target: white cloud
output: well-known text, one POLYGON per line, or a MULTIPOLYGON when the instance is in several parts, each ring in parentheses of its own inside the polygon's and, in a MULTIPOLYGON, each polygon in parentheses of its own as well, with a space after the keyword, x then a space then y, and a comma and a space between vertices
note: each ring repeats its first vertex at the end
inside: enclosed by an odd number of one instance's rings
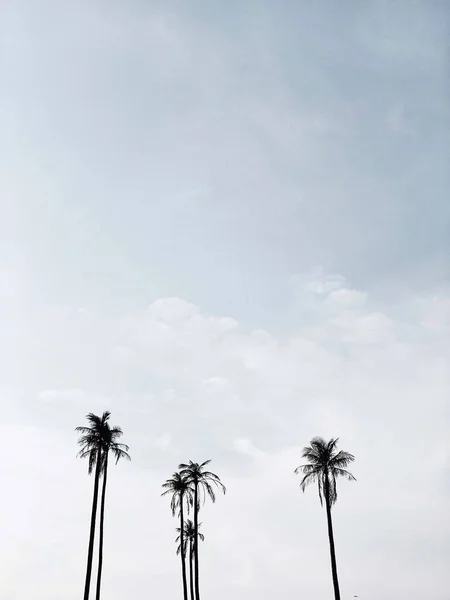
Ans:
MULTIPOLYGON (((54 515, 42 508, 40 542, 50 562, 40 566, 40 581, 45 582, 45 592, 32 592, 12 569, 5 577, 5 589, 13 589, 30 598, 77 598, 82 577, 91 488, 84 465, 77 464, 74 426, 81 423, 90 403, 109 395, 113 417, 122 425, 133 456, 133 465, 121 465, 111 474, 105 592, 113 600, 131 589, 136 593, 143 587, 178 595, 178 563, 173 552, 173 527, 168 508, 159 498, 159 486, 181 460, 213 458, 212 466, 222 477, 229 491, 212 506, 205 507, 202 517, 207 541, 202 549, 202 575, 205 594, 212 591, 219 572, 227 571, 227 581, 215 597, 248 598, 274 592, 330 595, 325 519, 313 489, 303 496, 292 470, 301 462, 301 449, 313 435, 340 436, 342 446, 355 454, 357 483, 341 482, 335 521, 343 594, 377 588, 390 600, 389 587, 379 580, 379 572, 387 573, 395 593, 407 590, 409 598, 422 598, 432 579, 437 598, 447 576, 443 558, 449 552, 442 532, 449 531, 445 516, 448 488, 443 484, 450 464, 447 437, 449 378, 446 359, 449 345, 448 330, 424 323, 424 315, 436 314, 445 321, 448 296, 411 298, 403 312, 409 315, 408 330, 398 319, 377 309, 374 298, 352 291, 358 302, 335 302, 331 315, 326 304, 319 304, 317 325, 301 328, 287 338, 263 330, 247 331, 233 319, 205 314, 197 307, 181 299, 167 298, 109 324, 109 333, 102 339, 105 327, 88 327, 93 347, 105 349, 100 373, 109 373, 109 381, 96 380, 97 394, 77 387, 49 388, 39 393, 49 410, 32 430, 19 430, 15 419, 3 433, 13 461, 4 476, 4 484, 16 494, 38 495, 48 502, 63 504, 54 515), (50 566, 60 550, 60 530, 72 510, 69 527, 73 548, 67 551, 66 567, 59 562, 58 577, 50 566), (435 543, 442 558, 433 565, 427 558, 435 543), (415 585, 410 589, 406 574, 412 567, 415 572, 415 585), (44 464, 45 476, 30 478, 44 464), (116 344, 127 350, 126 355, 113 352, 116 344), (123 563, 123 546, 129 558, 123 563)), ((28 570, 32 569, 36 528, 20 537, 11 527, 3 537, 0 554, 21 553, 28 570)), ((67 323, 60 336, 41 341, 54 349, 81 343, 67 323)), ((82 361, 74 372, 84 382, 82 361)), ((333 284, 324 295, 337 291, 333 284)), ((39 510, 28 503, 25 510, 39 510)))
POLYGON ((332 290, 327 299, 332 303, 336 303, 341 306, 345 306, 350 308, 357 307, 361 305, 364 305, 367 299, 367 293, 358 290, 342 288, 332 290))

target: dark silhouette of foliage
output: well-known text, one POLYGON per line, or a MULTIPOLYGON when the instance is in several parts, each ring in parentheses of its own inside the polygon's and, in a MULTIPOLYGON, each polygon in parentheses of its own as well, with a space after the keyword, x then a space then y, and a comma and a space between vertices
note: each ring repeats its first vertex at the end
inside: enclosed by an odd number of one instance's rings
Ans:
POLYGON ((101 503, 100 530, 99 560, 97 584, 97 600, 100 596, 102 566, 103 558, 103 536, 105 497, 109 451, 114 455, 117 464, 119 459, 124 457, 130 459, 128 452, 128 446, 118 443, 117 439, 122 435, 121 429, 117 427, 110 428, 109 424, 110 412, 106 410, 101 417, 90 413, 86 416, 89 426, 81 426, 76 428, 77 432, 81 434, 78 440, 81 449, 77 456, 88 459, 88 471, 90 475, 95 470, 94 481, 94 489, 91 516, 90 531, 84 594, 84 600, 89 599, 92 568, 99 486, 100 477, 103 473, 103 485, 101 503))
MULTIPOLYGON (((178 535, 175 542, 178 543, 177 551, 177 555, 181 553, 182 549, 185 557, 187 556, 187 552, 189 551, 189 576, 190 600, 194 600, 195 597, 194 592, 194 571, 193 567, 194 563, 194 559, 195 529, 192 520, 188 519, 184 524, 183 533, 180 528, 177 528, 178 535)), ((204 541, 204 536, 199 530, 198 537, 199 541, 204 541)), ((198 524, 198 530, 201 526, 201 523, 198 524)))
POLYGON ((195 600, 200 600, 199 577, 198 534, 198 514, 200 509, 200 505, 204 503, 208 496, 214 503, 216 498, 215 491, 217 489, 225 494, 227 490, 216 474, 205 470, 205 467, 212 461, 208 460, 200 464, 190 461, 186 464, 183 463, 179 465, 180 475, 190 484, 193 489, 194 529, 194 578, 195 600))
POLYGON ((88 473, 91 474, 95 469, 93 500, 92 504, 90 530, 88 549, 87 565, 83 600, 88 600, 89 598, 92 569, 94 543, 99 484, 102 462, 101 450, 102 448, 102 439, 104 427, 110 416, 110 412, 104 412, 101 418, 90 412, 86 417, 89 423, 89 427, 83 426, 77 427, 76 431, 81 434, 78 440, 81 449, 78 455, 79 457, 88 459, 88 473))
POLYGON ((307 464, 301 465, 294 472, 303 474, 300 486, 303 492, 309 484, 317 482, 320 502, 322 506, 324 499, 326 509, 332 573, 335 600, 340 600, 340 592, 339 588, 332 521, 331 508, 337 499, 336 478, 344 477, 351 481, 356 481, 355 477, 345 469, 354 461, 354 455, 344 451, 337 451, 338 437, 327 442, 322 438, 316 437, 311 440, 310 445, 303 449, 302 457, 308 460, 307 464))
MULTIPOLYGON (((188 511, 193 502, 193 487, 179 472, 175 472, 162 486, 165 490, 161 496, 171 494, 171 502, 170 506, 174 517, 177 511, 180 519, 180 527, 176 530, 180 532, 180 544, 183 549, 185 545, 184 534, 185 529, 184 512, 184 508, 188 511)), ((188 600, 186 569, 186 554, 181 552, 182 573, 183 595, 184 600, 188 600)))
POLYGON ((128 453, 129 447, 125 444, 120 443, 117 441, 123 434, 121 427, 110 427, 107 421, 104 426, 102 438, 102 449, 101 474, 103 478, 100 513, 99 540, 99 554, 96 593, 96 600, 100 600, 101 590, 101 585, 103 561, 104 525, 105 504, 109 454, 111 454, 115 460, 116 466, 120 459, 132 460, 128 453))

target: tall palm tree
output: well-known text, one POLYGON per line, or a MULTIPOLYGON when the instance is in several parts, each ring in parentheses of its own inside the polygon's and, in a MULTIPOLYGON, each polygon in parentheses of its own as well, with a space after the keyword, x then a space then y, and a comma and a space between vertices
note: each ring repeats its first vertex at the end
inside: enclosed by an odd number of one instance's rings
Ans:
MULTIPOLYGON (((180 545, 183 549, 185 546, 184 534, 185 530, 184 509, 186 504, 187 512, 192 504, 193 489, 190 483, 179 472, 175 472, 162 486, 165 490, 161 496, 171 494, 171 502, 170 506, 174 517, 178 508, 179 518, 180 516, 180 527, 176 530, 180 532, 180 545)), ((183 595, 184 600, 188 600, 186 569, 186 552, 181 552, 182 573, 183 595)))
POLYGON ((355 477, 345 469, 354 459, 353 455, 344 451, 337 451, 338 438, 327 441, 320 437, 316 437, 311 440, 310 445, 303 449, 302 456, 309 462, 294 469, 296 474, 302 473, 303 477, 300 486, 303 492, 310 483, 318 483, 319 498, 322 506, 324 497, 326 509, 330 550, 333 583, 335 600, 340 600, 340 595, 337 570, 331 512, 331 508, 337 499, 336 479, 341 476, 355 482, 355 477))
MULTIPOLYGON (((195 529, 192 520, 188 519, 184 524, 183 537, 181 534, 181 528, 177 528, 178 536, 175 541, 179 544, 177 550, 178 555, 182 550, 186 557, 188 549, 189 551, 189 573, 190 595, 190 600, 195 600, 194 589, 194 572, 193 574, 194 559, 195 529)), ((199 540, 204 541, 204 536, 199 530, 198 536, 199 540)), ((198 528, 200 529, 202 523, 198 523, 198 528)))
POLYGON ((194 563, 195 571, 194 576, 195 596, 195 600, 200 600, 199 577, 198 543, 198 515, 200 508, 200 502, 204 503, 207 496, 215 503, 215 487, 225 494, 227 490, 216 474, 205 470, 205 467, 212 461, 208 460, 200 464, 190 461, 186 464, 183 463, 179 465, 180 473, 193 488, 194 528, 194 563))
POLYGON ((81 449, 78 455, 81 458, 88 458, 88 473, 91 474, 95 470, 94 481, 94 488, 91 515, 90 532, 88 550, 87 565, 83 600, 89 600, 90 585, 92 569, 94 542, 100 474, 102 469, 102 456, 103 438, 106 424, 110 416, 109 412, 105 411, 101 417, 90 413, 86 416, 89 426, 80 426, 74 430, 81 434, 78 440, 81 449))
POLYGON ((106 490, 108 467, 108 459, 110 452, 113 456, 116 464, 123 458, 131 461, 130 455, 128 454, 129 446, 117 441, 123 434, 121 427, 110 427, 109 423, 105 422, 102 432, 101 457, 101 474, 103 478, 100 512, 99 543, 99 554, 96 593, 96 600, 100 600, 103 559, 104 520, 106 490))

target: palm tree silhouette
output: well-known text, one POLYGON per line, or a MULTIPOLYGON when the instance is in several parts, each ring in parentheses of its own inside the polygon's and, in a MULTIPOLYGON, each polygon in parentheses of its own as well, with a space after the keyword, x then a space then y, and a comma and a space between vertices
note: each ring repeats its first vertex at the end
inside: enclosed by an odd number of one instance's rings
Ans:
POLYGON ((302 456, 309 462, 294 469, 296 474, 303 473, 303 478, 300 485, 303 492, 310 483, 318 483, 319 498, 322 506, 324 496, 326 509, 330 550, 333 583, 335 600, 340 600, 340 595, 337 570, 331 512, 331 508, 337 499, 336 478, 342 476, 351 481, 356 481, 355 477, 345 469, 354 459, 353 455, 344 451, 337 452, 337 446, 338 438, 326 442, 322 437, 316 437, 311 440, 310 445, 303 449, 302 456))
MULTIPOLYGON (((192 520, 188 519, 184 524, 183 533, 181 528, 177 528, 178 536, 175 541, 179 544, 177 548, 177 556, 182 551, 186 557, 188 549, 189 547, 189 573, 190 595, 190 600, 194 600, 194 577, 193 573, 194 557, 195 529, 192 520)), ((204 536, 199 530, 198 536, 199 540, 204 541, 204 536)), ((200 529, 202 523, 198 523, 198 528, 200 529)))
POLYGON ((88 458, 88 473, 91 474, 95 469, 94 480, 94 487, 91 517, 85 585, 83 599, 88 600, 89 597, 95 533, 96 517, 98 501, 99 482, 102 465, 102 448, 105 426, 111 414, 107 411, 100 417, 91 413, 86 416, 89 426, 80 426, 75 429, 80 435, 77 443, 82 447, 77 457, 84 458, 88 458))
MULTIPOLYGON (((186 501, 187 512, 192 504, 193 493, 193 489, 190 483, 179 472, 175 472, 162 486, 166 490, 162 493, 162 497, 168 494, 172 494, 170 507, 171 507, 173 517, 178 509, 179 510, 180 526, 176 531, 180 531, 180 546, 185 549, 184 530, 185 532, 184 507, 186 501)), ((182 572, 183 596, 184 600, 188 600, 186 569, 186 552, 181 552, 182 572)))
POLYGON ((103 559, 104 520, 105 508, 105 502, 109 452, 113 455, 116 464, 123 458, 128 460, 132 460, 128 453, 129 449, 128 445, 120 443, 117 441, 123 434, 121 427, 110 427, 107 419, 103 426, 102 432, 101 457, 101 474, 103 478, 100 513, 99 542, 99 554, 97 580, 96 593, 96 600, 100 600, 103 559))
POLYGON ((194 496, 193 500, 194 514, 194 574, 195 600, 200 600, 199 579, 198 540, 198 515, 200 508, 200 501, 205 502, 207 495, 215 503, 215 488, 221 490, 225 495, 226 489, 216 474, 203 470, 212 460, 208 460, 200 464, 190 461, 186 464, 179 464, 180 474, 192 487, 194 496))

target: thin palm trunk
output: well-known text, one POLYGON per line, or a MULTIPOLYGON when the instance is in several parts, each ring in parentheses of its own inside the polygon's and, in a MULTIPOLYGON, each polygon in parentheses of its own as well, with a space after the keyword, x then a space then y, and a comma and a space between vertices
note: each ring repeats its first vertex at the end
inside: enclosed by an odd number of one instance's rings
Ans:
POLYGON ((184 503, 183 494, 181 494, 180 501, 180 542, 181 550, 182 572, 183 590, 183 594, 184 600, 188 600, 187 582, 186 575, 186 556, 184 540, 184 520, 183 505, 184 503))
POLYGON ((97 451, 96 464, 94 479, 94 485, 93 500, 91 516, 90 533, 88 551, 87 565, 84 594, 84 600, 89 600, 90 586, 91 576, 92 570, 93 556, 95 533, 96 517, 98 501, 99 481, 100 476, 101 458, 99 451, 97 451))
POLYGON ((200 600, 199 579, 199 575, 198 542, 198 483, 199 482, 195 481, 194 496, 194 557, 195 579, 195 600, 200 600))
POLYGON ((100 516, 99 531, 99 550, 98 571, 97 575, 96 596, 96 600, 100 600, 101 588, 101 584, 103 561, 103 551, 104 529, 105 500, 106 496, 107 473, 108 465, 108 453, 107 450, 104 454, 103 477, 102 493, 101 500, 100 516))
POLYGON ((194 576, 193 572, 194 554, 193 540, 191 537, 190 544, 190 564, 189 568, 190 580, 190 600, 195 600, 194 587, 194 576))
POLYGON ((331 505, 329 495, 329 484, 326 478, 325 487, 325 500, 327 517, 328 533, 329 540, 332 574, 334 593, 335 600, 340 600, 340 593, 338 579, 336 558, 335 551, 334 537, 333 532, 331 510, 331 505))

